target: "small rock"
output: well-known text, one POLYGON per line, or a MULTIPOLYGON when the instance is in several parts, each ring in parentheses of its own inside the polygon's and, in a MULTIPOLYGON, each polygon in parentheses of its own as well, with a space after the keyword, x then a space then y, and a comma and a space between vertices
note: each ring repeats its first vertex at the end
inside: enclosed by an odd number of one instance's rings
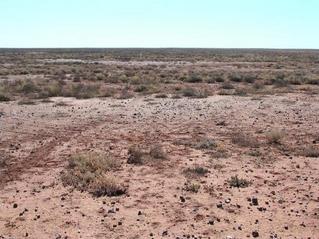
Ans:
POLYGON ((217 208, 223 209, 223 207, 222 203, 218 203, 220 204, 217 204, 217 208))
POLYGON ((104 213, 105 211, 105 210, 102 206, 98 211, 98 213, 104 213))
POLYGON ((214 221, 213 220, 209 220, 208 224, 210 225, 214 225, 214 221))
POLYGON ((109 208, 108 213, 115 213, 115 210, 114 209, 110 209, 109 208))
POLYGON ((252 200, 252 205, 257 206, 258 206, 258 199, 255 197, 253 197, 252 200))
POLYGON ((253 231, 252 234, 253 237, 255 238, 259 237, 259 232, 257 231, 253 231))

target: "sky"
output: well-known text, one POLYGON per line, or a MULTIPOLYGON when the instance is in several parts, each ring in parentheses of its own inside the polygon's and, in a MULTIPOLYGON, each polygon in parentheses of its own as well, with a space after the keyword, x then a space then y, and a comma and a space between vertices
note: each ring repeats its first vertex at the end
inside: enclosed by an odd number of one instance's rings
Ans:
POLYGON ((160 47, 223 48, 287 48, 319 49, 319 0, 0 0, 0 48, 29 48, 90 47, 116 48, 127 47, 160 47))

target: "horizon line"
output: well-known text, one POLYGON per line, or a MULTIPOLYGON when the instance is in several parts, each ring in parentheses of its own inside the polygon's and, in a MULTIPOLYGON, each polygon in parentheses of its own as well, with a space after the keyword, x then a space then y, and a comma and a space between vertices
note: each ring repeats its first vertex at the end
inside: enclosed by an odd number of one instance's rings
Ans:
POLYGON ((282 48, 276 47, 272 48, 264 47, 254 47, 250 48, 246 47, 89 47, 83 46, 85 47, 0 47, 0 50, 7 49, 23 49, 21 50, 28 49, 79 49, 197 49, 201 50, 199 49, 215 50, 213 49, 220 50, 218 49, 227 50, 315 50, 315 51, 319 50, 319 48, 282 48))

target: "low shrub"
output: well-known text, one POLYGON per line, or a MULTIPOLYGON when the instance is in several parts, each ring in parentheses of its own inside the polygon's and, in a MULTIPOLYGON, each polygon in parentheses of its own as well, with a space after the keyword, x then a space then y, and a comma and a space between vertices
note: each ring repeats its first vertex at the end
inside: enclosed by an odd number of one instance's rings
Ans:
POLYGON ((167 157, 166 153, 161 145, 155 144, 157 145, 152 146, 150 149, 149 155, 154 159, 167 159, 167 157))
POLYGON ((184 190, 188 192, 197 193, 199 192, 201 186, 199 184, 195 183, 186 183, 186 184, 183 189, 184 190))
POLYGON ((195 74, 193 74, 191 75, 185 79, 186 82, 193 83, 199 83, 203 81, 201 77, 195 74))
POLYGON ((229 82, 224 82, 221 86, 221 88, 227 90, 234 89, 234 86, 229 82))
POLYGON ((183 171, 183 173, 187 176, 197 176, 201 177, 206 175, 210 171, 206 168, 201 166, 196 166, 192 168, 188 168, 183 171))
POLYGON ((35 93, 40 91, 39 87, 31 80, 26 80, 24 81, 23 81, 20 87, 20 92, 26 94, 35 93))
POLYGON ((245 179, 239 178, 238 178, 237 174, 236 176, 232 176, 230 180, 228 181, 230 186, 232 187, 241 188, 245 188, 247 187, 252 183, 245 179))
POLYGON ((283 78, 275 78, 271 80, 271 84, 275 86, 276 87, 287 87, 289 85, 289 81, 283 78))
POLYGON ((233 134, 231 139, 233 144, 236 144, 242 147, 250 147, 255 148, 259 146, 259 144, 256 138, 251 135, 247 133, 246 134, 244 133, 238 132, 233 134))
POLYGON ((168 159, 168 157, 161 145, 157 144, 156 144, 147 149, 143 150, 140 148, 136 146, 131 146, 128 151, 128 158, 127 163, 130 164, 140 165, 144 164, 148 164, 148 163, 154 166, 154 163, 162 162, 164 160, 168 159))
POLYGON ((0 102, 5 102, 10 101, 10 98, 9 97, 5 95, 0 93, 0 102))
POLYGON ((302 151, 302 155, 306 157, 316 158, 319 157, 319 148, 318 148, 314 146, 309 146, 305 147, 302 151))
POLYGON ((268 143, 271 144, 280 144, 283 137, 284 136, 283 132, 275 129, 273 130, 269 131, 271 132, 266 133, 266 138, 268 143))
POLYGON ((208 92, 204 91, 200 91, 195 89, 196 88, 186 88, 182 90, 182 94, 184 97, 197 98, 207 98, 208 96, 208 92))
POLYGON ((66 169, 62 172, 61 177, 64 186, 71 186, 79 190, 83 191, 87 191, 97 197, 104 196, 118 196, 123 194, 126 192, 126 188, 117 181, 114 177, 110 175, 111 172, 116 170, 119 168, 120 164, 108 154, 88 153, 90 154, 78 154, 71 156, 68 162, 66 169))
POLYGON ((241 75, 237 74, 233 74, 229 76, 229 80, 235 82, 237 82, 238 83, 243 81, 243 77, 241 75))
POLYGON ((195 148, 198 149, 212 149, 217 147, 217 143, 213 140, 208 138, 203 138, 205 139, 201 139, 196 145, 195 143, 195 148))
POLYGON ((129 148, 128 153, 128 158, 127 163, 129 164, 142 165, 144 162, 143 155, 144 157, 144 152, 140 149, 134 146, 133 146, 129 148))
POLYGON ((155 98, 168 98, 168 95, 164 93, 159 94, 155 95, 155 98))

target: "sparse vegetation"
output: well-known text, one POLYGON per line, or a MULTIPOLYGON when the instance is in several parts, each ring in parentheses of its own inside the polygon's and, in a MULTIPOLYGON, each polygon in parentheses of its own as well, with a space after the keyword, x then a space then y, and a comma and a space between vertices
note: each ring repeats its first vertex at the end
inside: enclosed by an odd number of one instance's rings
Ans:
POLYGON ((234 86, 229 82, 224 82, 223 84, 222 82, 221 88, 225 90, 229 90, 234 89, 234 86))
POLYGON ((238 95, 242 96, 254 94, 273 94, 277 92, 288 92, 305 88, 305 84, 311 85, 311 92, 318 92, 319 79, 315 68, 306 67, 308 62, 312 62, 317 53, 298 54, 294 53, 284 53, 286 62, 295 64, 297 71, 285 70, 285 64, 269 64, 265 67, 252 64, 254 71, 242 72, 242 68, 247 66, 246 62, 282 62, 282 53, 272 51, 266 54, 257 50, 252 52, 248 55, 240 50, 232 50, 221 52, 214 50, 184 50, 180 52, 168 49, 162 49, 157 52, 142 49, 144 61, 162 61, 168 62, 177 61, 194 62, 191 71, 188 66, 179 65, 179 70, 173 70, 167 65, 145 65, 115 64, 106 65, 98 62, 107 60, 125 62, 121 59, 129 59, 133 61, 140 61, 135 52, 127 49, 125 51, 121 50, 82 51, 78 52, 72 50, 58 53, 48 50, 41 52, 43 59, 61 57, 67 60, 59 62, 60 61, 43 60, 43 65, 39 65, 26 51, 20 52, 16 50, 6 51, 6 59, 15 63, 0 70, 0 75, 3 80, 0 84, 0 92, 10 99, 18 97, 37 98, 43 98, 60 96, 65 97, 74 97, 78 99, 110 96, 121 99, 128 99, 140 94, 158 94, 158 97, 170 94, 175 97, 181 95, 192 98, 205 98, 209 95, 217 94, 224 95, 238 95), (196 64, 196 60, 197 61, 216 62, 224 63, 227 68, 218 70, 212 64, 196 64), (122 87, 114 87, 111 93, 104 88, 115 85, 122 87), (13 81, 7 79, 12 75, 19 77, 13 81), (67 61, 74 58, 81 59, 77 62, 67 61), (96 59, 93 65, 88 59, 96 59), (123 91, 124 85, 130 88, 123 91), (15 57, 17 52, 19 52, 19 58, 15 57), (27 69, 25 62, 29 62, 27 69), (176 87, 182 90, 175 91, 176 87))
POLYGON ((317 203, 304 204, 305 199, 316 199, 318 175, 319 143, 317 112, 319 95, 318 75, 319 51, 309 50, 285 50, 151 49, 42 49, 25 50, 1 49, 0 54, 0 95, 11 99, 10 103, 0 103, 0 180, 2 204, 0 230, 4 237, 57 238, 66 236, 118 238, 187 237, 255 237, 251 232, 257 230, 260 238, 271 237, 278 231, 282 237, 293 236, 303 238, 316 229, 314 223, 317 203), (276 225, 276 232, 270 232, 263 219, 273 217, 274 212, 281 216, 279 221, 288 225, 276 225), (55 172, 64 166, 58 181, 55 172), (290 210, 291 202, 297 211, 290 210), (295 220, 289 221, 289 212, 295 220), (94 198, 121 196, 120 198, 94 198), (308 230, 295 230, 306 226, 308 230), (276 126, 283 131, 277 134, 276 126))
POLYGON ((277 129, 272 129, 274 130, 269 131, 266 135, 267 142, 270 144, 280 144, 282 140, 284 135, 283 132, 277 129))
POLYGON ((207 138, 204 138, 200 140, 195 146, 195 148, 200 149, 212 149, 217 147, 217 142, 216 144, 215 140, 207 138))
POLYGON ((182 93, 184 97, 197 98, 207 98, 208 96, 208 92, 204 91, 201 91, 194 88, 186 88, 182 90, 182 93))
POLYGON ((259 146, 259 144, 256 138, 249 134, 250 133, 244 133, 238 132, 233 134, 231 139, 233 144, 236 144, 242 147, 250 147, 255 148, 259 146))
POLYGON ((0 170, 6 166, 7 164, 7 162, 5 156, 1 155, 0 156, 0 170))
POLYGON ((150 153, 149 151, 150 156, 154 159, 159 159, 163 160, 167 159, 167 156, 162 146, 158 144, 155 145, 150 148, 150 153))
POLYGON ((31 80, 27 79, 29 80, 26 80, 22 82, 21 83, 20 88, 20 92, 24 93, 25 94, 35 93, 39 91, 39 89, 37 85, 31 80))
POLYGON ((140 148, 136 146, 131 146, 128 151, 128 158, 127 163, 129 164, 142 165, 142 164, 160 162, 168 159, 168 157, 162 146, 158 144, 155 144, 148 149, 150 150, 143 150, 140 148))
POLYGON ((93 195, 97 197, 107 196, 111 197, 115 196, 119 196, 125 194, 127 190, 124 186, 119 184, 117 179, 115 177, 104 174, 105 175, 101 175, 97 176, 91 184, 91 188, 90 190, 93 195))
POLYGON ((167 98, 168 98, 168 95, 163 93, 162 94, 158 94, 154 97, 157 98, 164 98, 162 99, 167 98))
POLYGON ((309 146, 305 147, 302 151, 301 155, 305 156, 306 157, 316 158, 319 157, 319 148, 314 146, 309 146))
POLYGON ((5 102, 10 101, 10 98, 5 95, 0 93, 0 102, 5 102))
POLYGON ((227 158, 231 155, 230 154, 227 150, 226 148, 222 147, 217 147, 214 151, 210 153, 212 158, 218 158, 216 159, 223 158, 227 158))
POLYGON ((100 96, 99 91, 99 86, 97 85, 90 85, 78 84, 72 86, 70 91, 67 93, 66 94, 67 96, 74 97, 78 99, 86 99, 95 97, 100 96))
POLYGON ((240 178, 236 175, 237 176, 232 176, 230 180, 228 181, 230 186, 233 187, 240 188, 244 188, 248 187, 251 183, 247 180, 246 179, 240 178))
POLYGON ((183 189, 188 192, 197 193, 198 193, 201 187, 200 184, 194 183, 186 183, 183 189))
POLYGON ((198 83, 203 81, 201 77, 195 74, 190 75, 187 79, 186 77, 186 80, 187 82, 192 83, 198 83))
POLYGON ((36 103, 36 101, 28 99, 23 99, 19 101, 18 104, 19 105, 35 105, 36 103))
POLYGON ((127 163, 129 164, 142 165, 144 163, 144 159, 143 158, 145 154, 142 150, 135 146, 131 146, 128 151, 128 158, 127 163))
POLYGON ((83 191, 87 191, 98 197, 103 196, 118 196, 123 194, 126 192, 126 188, 117 181, 111 173, 119 169, 120 164, 113 158, 108 154, 87 153, 85 154, 78 154, 71 156, 69 160, 66 169, 62 173, 61 177, 63 184, 67 186, 71 186, 79 190, 83 191))
POLYGON ((288 81, 285 79, 281 77, 280 79, 280 77, 278 78, 272 79, 270 84, 272 84, 276 87, 287 87, 289 85, 289 81, 288 81))
POLYGON ((134 96, 126 86, 125 88, 123 88, 120 92, 119 97, 118 95, 117 99, 129 99, 133 97, 134 96))
POLYGON ((188 176, 197 176, 201 177, 204 176, 209 173, 209 170, 207 168, 200 166, 196 166, 192 168, 188 168, 183 171, 184 174, 188 176))
POLYGON ((248 152, 248 155, 255 157, 259 157, 263 155, 262 154, 261 151, 257 150, 252 150, 248 152))

